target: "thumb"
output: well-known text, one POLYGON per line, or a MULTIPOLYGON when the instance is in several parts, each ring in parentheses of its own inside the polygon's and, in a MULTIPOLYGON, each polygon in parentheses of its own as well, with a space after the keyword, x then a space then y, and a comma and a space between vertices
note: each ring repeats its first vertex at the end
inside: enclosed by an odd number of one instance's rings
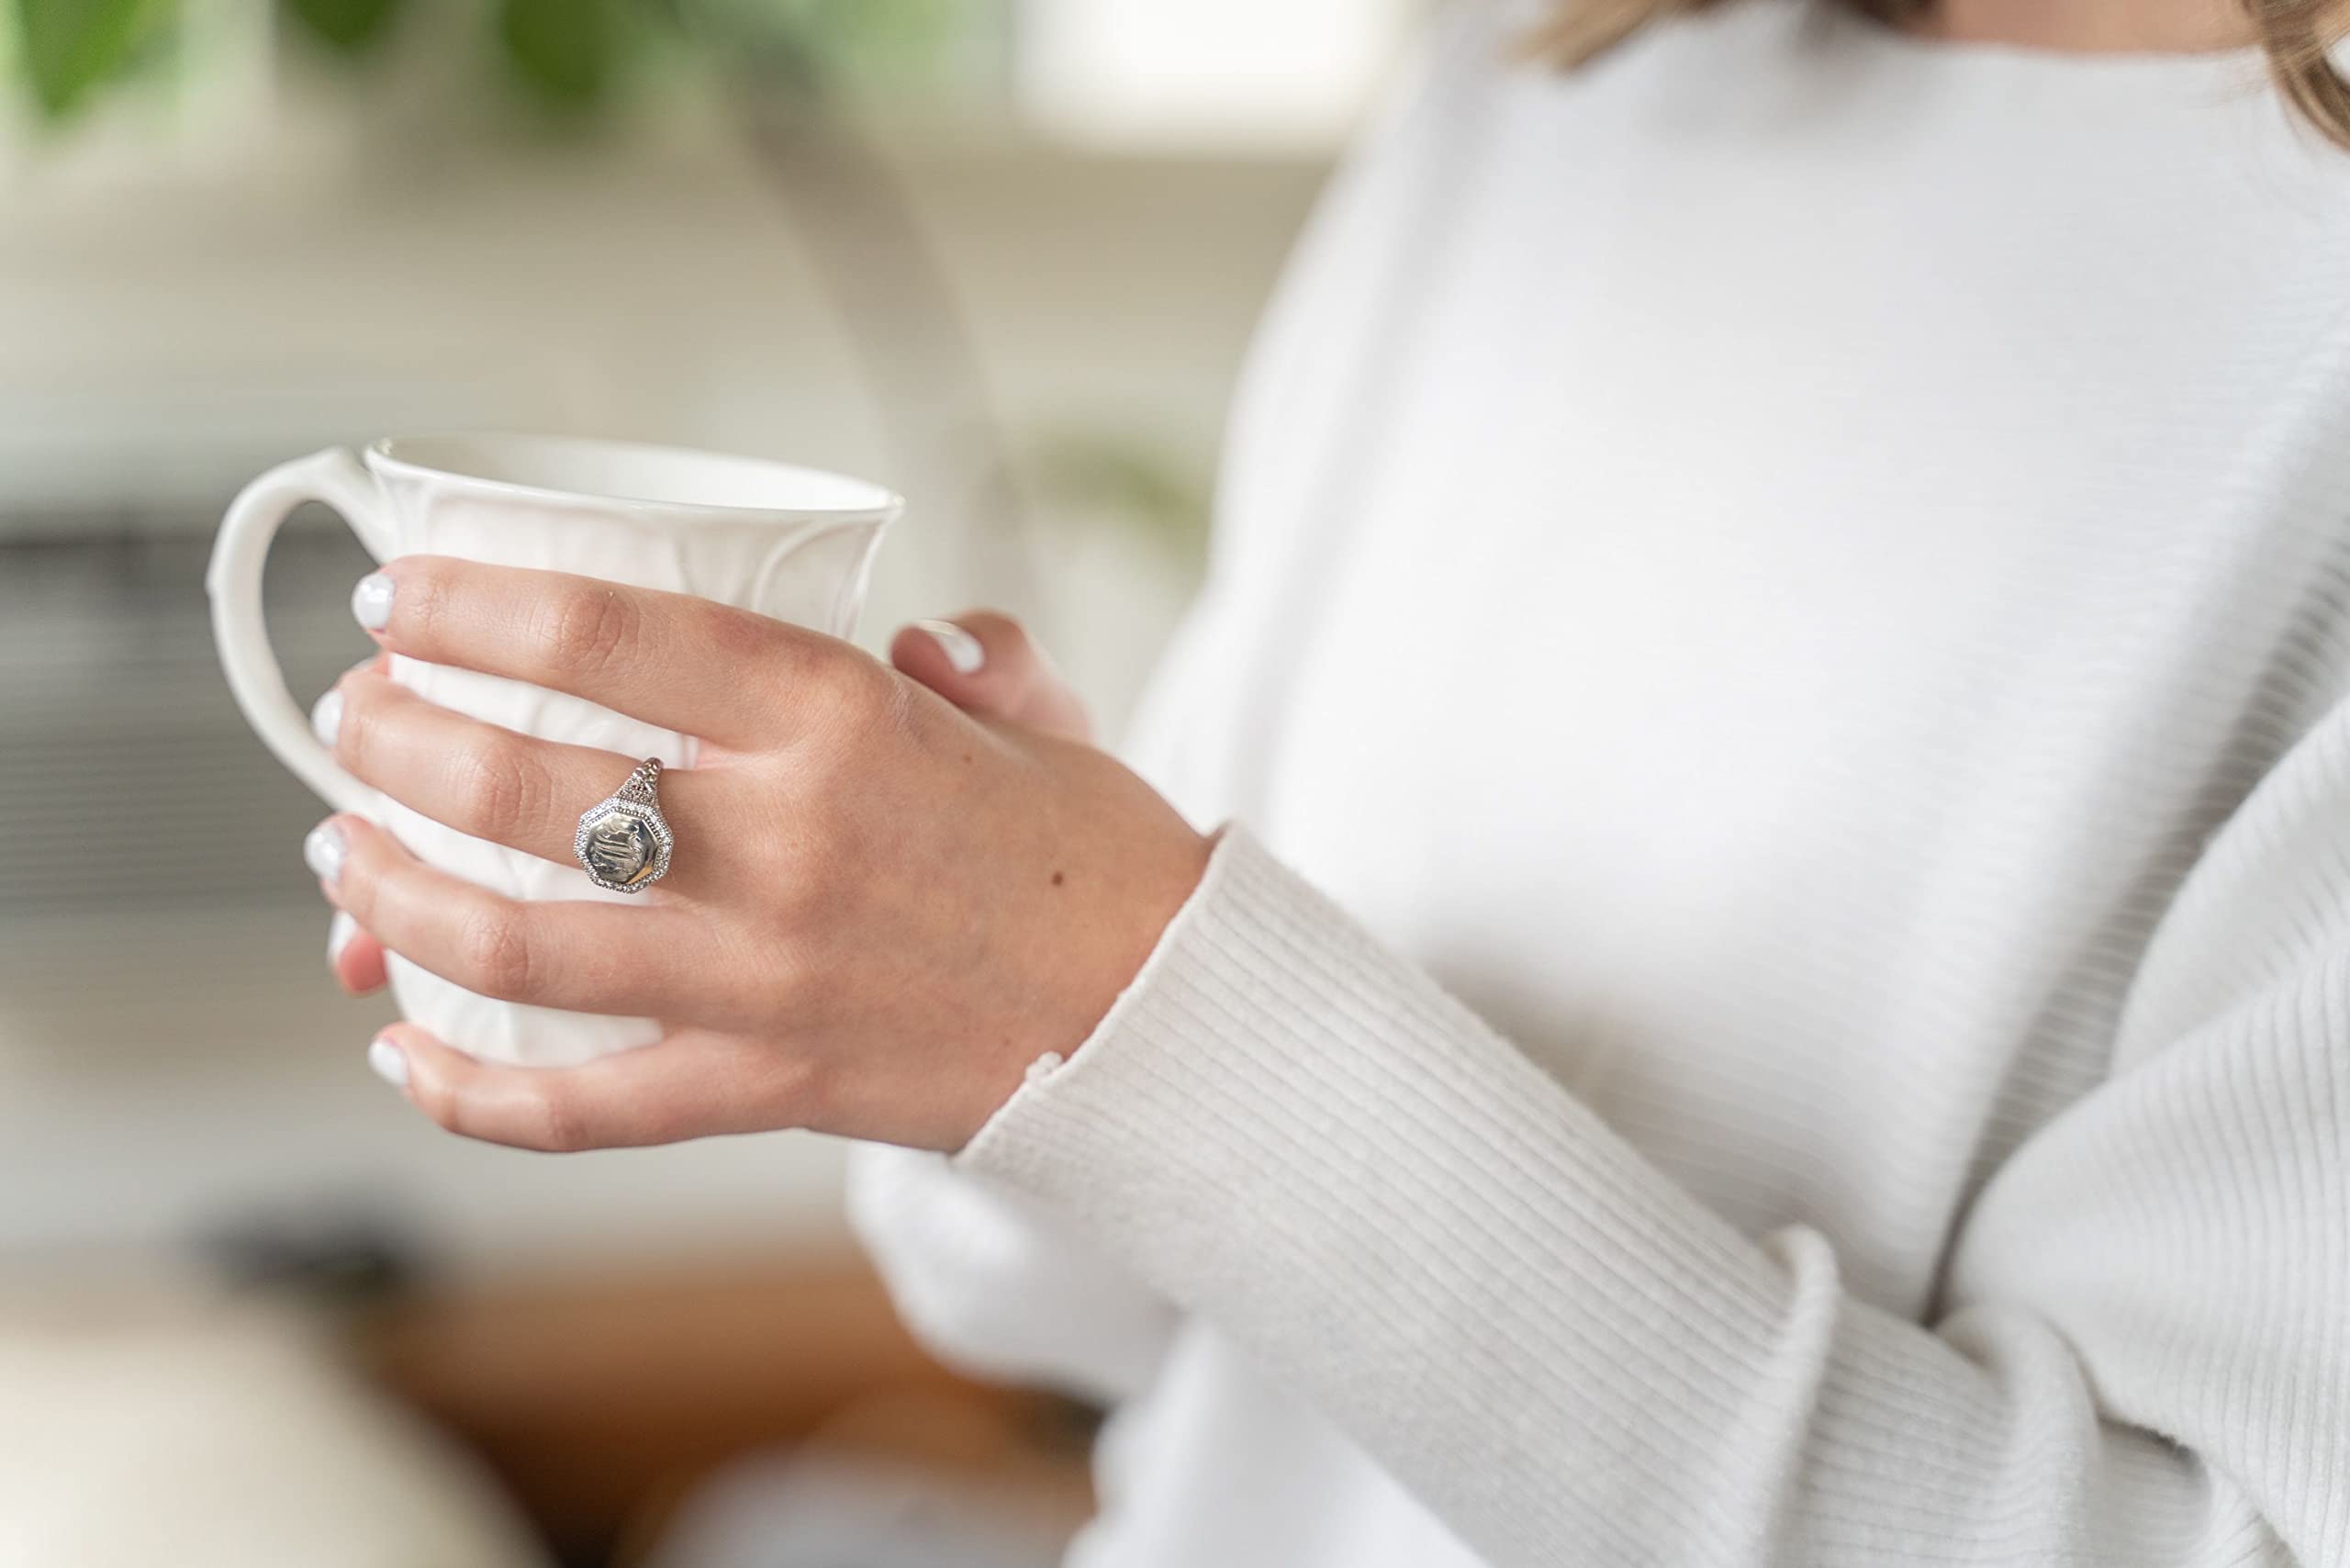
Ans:
POLYGON ((452 1048, 414 1025, 403 1023, 385 1028, 369 1046, 366 1063, 379 1076, 449 1132, 486 1142, 548 1152, 641 1146, 796 1125, 806 1108, 803 1081, 783 1063, 748 1041, 697 1029, 677 1030, 656 1042, 569 1067, 520 1067, 489 1062, 452 1048))
POLYGON ((1063 738, 1082 742, 1091 740, 1091 723, 1081 700, 1015 619, 991 611, 973 611, 947 620, 921 620, 901 630, 891 643, 890 660, 899 670, 974 715, 1006 721, 1063 738))

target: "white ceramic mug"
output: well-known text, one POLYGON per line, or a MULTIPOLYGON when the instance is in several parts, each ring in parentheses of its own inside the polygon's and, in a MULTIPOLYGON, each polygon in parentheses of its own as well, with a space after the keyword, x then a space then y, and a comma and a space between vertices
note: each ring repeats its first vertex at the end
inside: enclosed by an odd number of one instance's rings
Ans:
MULTIPOLYGON (((854 630, 874 545, 902 503, 881 486, 766 461, 651 446, 554 437, 448 435, 377 441, 360 456, 337 447, 285 465, 252 481, 230 505, 218 533, 207 577, 217 647, 230 687, 249 722, 278 757, 332 806, 378 822, 425 861, 514 898, 627 900, 596 887, 582 870, 472 838, 397 804, 342 770, 290 696, 263 626, 263 564, 274 534, 297 505, 317 499, 339 512, 375 559, 433 553, 505 566, 549 568, 703 597, 845 637, 854 630)), ((564 1066, 652 1041, 659 1032, 652 1021, 558 1012, 483 999, 394 957, 389 963, 392 990, 405 1015, 455 1047, 491 1060, 564 1066)), ((395 657, 392 678, 440 705, 531 734, 690 768, 697 743, 576 698, 488 676, 395 657)), ((685 838, 679 855, 712 852, 685 838)))

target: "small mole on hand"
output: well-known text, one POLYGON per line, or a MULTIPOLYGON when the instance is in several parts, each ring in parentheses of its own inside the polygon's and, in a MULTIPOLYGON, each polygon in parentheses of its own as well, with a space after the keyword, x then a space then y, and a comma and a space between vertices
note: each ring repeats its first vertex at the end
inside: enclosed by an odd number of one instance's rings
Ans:
POLYGON ((961 759, 962 763, 968 766, 973 760, 972 755, 968 752, 962 755, 961 759))
POLYGON ((1062 871, 1057 869, 1052 873, 1051 883, 1055 886, 1062 886, 1065 881, 1065 876, 1062 871))

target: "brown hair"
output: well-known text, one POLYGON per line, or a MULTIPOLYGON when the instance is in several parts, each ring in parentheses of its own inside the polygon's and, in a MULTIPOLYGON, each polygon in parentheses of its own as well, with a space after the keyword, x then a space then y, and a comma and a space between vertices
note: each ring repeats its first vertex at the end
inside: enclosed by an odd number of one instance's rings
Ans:
MULTIPOLYGON (((2330 140, 2350 151, 2350 84, 2328 59, 2330 47, 2350 30, 2350 0, 2238 0, 2255 27, 2275 83, 2294 107, 2330 140)), ((1572 65, 1595 58, 1650 22, 1709 6, 1717 0, 1563 0, 1555 17, 1539 28, 1528 45, 1534 52, 1572 65)), ((1847 0, 1861 10, 1895 25, 1914 19, 1930 7, 1931 0, 1847 0)))

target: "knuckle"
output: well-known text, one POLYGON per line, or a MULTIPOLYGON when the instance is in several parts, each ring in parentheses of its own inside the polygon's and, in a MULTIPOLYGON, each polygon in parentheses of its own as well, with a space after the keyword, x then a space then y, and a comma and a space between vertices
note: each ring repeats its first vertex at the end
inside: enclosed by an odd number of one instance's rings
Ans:
POLYGON ((840 716, 870 712, 884 700, 888 689, 897 684, 897 678, 874 661, 845 648, 824 651, 811 657, 803 680, 806 696, 823 710, 840 716))
POLYGON ((806 1014, 822 980, 820 969, 809 961, 805 946, 791 940, 779 940, 771 945, 766 961, 766 970, 756 994, 751 1000, 756 1014, 797 1021, 806 1014))
POLYGON ((543 1089, 535 1095, 528 1116, 527 1146, 545 1153, 570 1153, 583 1151, 594 1146, 585 1124, 567 1097, 543 1089))
POLYGON ((343 866, 332 887, 334 904, 352 916, 362 929, 373 930, 380 902, 378 879, 366 854, 347 851, 343 866))
POLYGON ((840 768, 853 768, 861 751, 878 734, 911 732, 917 722, 913 683, 854 650, 816 657, 799 684, 797 700, 804 734, 821 744, 817 756, 840 768))
POLYGON ((463 1099, 447 1085, 431 1079, 420 1079, 411 1084, 409 1092, 411 1098, 429 1118, 448 1132, 460 1136, 472 1136, 465 1115, 463 1099))
POLYGON ((758 1008, 776 1010, 803 989, 800 952, 810 933, 823 930, 828 913, 819 885, 822 874, 803 859, 778 885, 763 913, 761 931, 766 948, 755 956, 758 968, 750 973, 758 1008))
POLYGON ((803 916, 802 925, 811 924, 828 915, 843 913, 842 906, 849 896, 860 859, 859 834, 838 812, 819 807, 800 812, 793 827, 789 855, 790 875, 777 907, 803 916))
POLYGON ((499 1000, 520 1000, 532 991, 533 965, 528 932, 518 911, 500 903, 486 903, 467 913, 459 930, 457 954, 464 983, 478 993, 499 1000))
POLYGON ((824 1126, 834 1122, 835 1072, 826 1064, 808 1056, 797 1056, 778 1063, 769 1090, 767 1120, 786 1126, 824 1126))
POLYGON ((820 937, 780 943, 781 956, 765 977, 755 1002, 756 1018, 777 1022, 793 1032, 819 1029, 852 1010, 856 1000, 849 967, 837 961, 820 937))
POLYGON ((557 668, 589 675, 621 662, 635 645, 639 633, 637 612, 630 599, 617 588, 596 585, 584 585, 557 593, 543 616, 539 633, 544 654, 557 668))
POLYGON ((372 765, 380 747, 379 737, 382 708, 368 680, 347 677, 336 684, 343 703, 335 729, 333 749, 338 759, 354 771, 363 772, 372 765))
POLYGON ((456 629, 452 588, 442 559, 428 555, 406 557, 388 568, 397 579, 395 599, 402 647, 421 652, 445 645, 456 629))
POLYGON ((778 652, 779 624, 769 618, 729 606, 705 604, 695 607, 686 636, 714 656, 739 662, 743 667, 757 668, 772 660, 778 652))
POLYGON ((452 786, 457 808, 464 819, 461 825, 483 837, 499 840, 512 839, 537 821, 550 792, 543 770, 531 760, 524 746, 514 742, 492 739, 458 752, 451 761, 457 773, 452 786))
POLYGON ((866 719, 869 727, 901 742, 921 734, 922 711, 918 705, 914 682, 888 674, 884 686, 866 719))

